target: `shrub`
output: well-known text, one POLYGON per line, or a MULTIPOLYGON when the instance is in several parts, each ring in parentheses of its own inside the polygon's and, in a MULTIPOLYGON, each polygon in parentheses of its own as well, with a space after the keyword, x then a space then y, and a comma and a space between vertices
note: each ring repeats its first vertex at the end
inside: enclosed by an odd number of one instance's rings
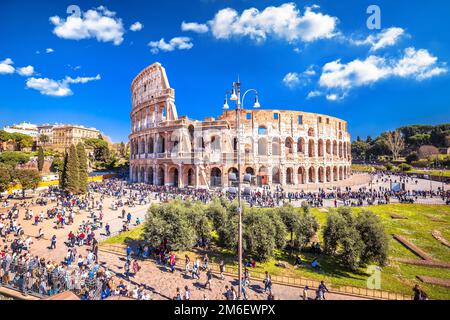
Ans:
POLYGON ((408 164, 404 163, 403 163, 399 165, 399 169, 404 172, 410 171, 412 170, 412 166, 408 164))
POLYGON ((376 262, 382 265, 386 264, 388 251, 388 239, 383 227, 380 219, 370 211, 364 211, 355 218, 349 208, 341 208, 335 213, 331 213, 328 217, 326 225, 323 232, 324 242, 324 249, 327 254, 334 255, 340 258, 342 263, 350 269, 354 270, 358 269, 361 265, 371 262, 376 262))
POLYGON ((152 205, 148 211, 144 228, 144 238, 148 241, 150 245, 155 247, 159 246, 161 242, 167 239, 168 243, 173 250, 186 250, 190 249, 195 245, 197 238, 194 228, 188 218, 184 205, 181 201, 173 201, 165 205, 152 205))
POLYGON ((274 251, 277 246, 276 239, 276 228, 271 219, 265 212, 261 212, 260 209, 248 209, 245 213, 245 220, 243 233, 244 249, 249 254, 257 260, 264 261, 272 257, 274 251))
POLYGON ((389 241, 385 232, 381 221, 378 216, 369 211, 362 211, 356 219, 356 228, 360 236, 363 243, 363 248, 361 254, 361 263, 378 262, 382 267, 386 264, 388 256, 388 249, 389 241))
POLYGON ((420 159, 422 160, 415 161, 411 163, 412 166, 418 168, 427 168, 429 165, 429 161, 426 159, 420 159))
POLYGON ((30 159, 30 155, 26 153, 22 152, 12 151, 6 151, 8 152, 4 152, 0 153, 0 163, 2 163, 8 166, 15 167, 19 164, 23 164, 27 163, 30 159))
POLYGON ((418 156, 417 152, 413 152, 409 154, 406 158, 406 162, 409 164, 410 164, 415 161, 418 161, 419 160, 419 156, 418 156))
POLYGON ((394 168, 393 164, 392 163, 388 163, 385 165, 385 169, 388 171, 392 171, 394 168))

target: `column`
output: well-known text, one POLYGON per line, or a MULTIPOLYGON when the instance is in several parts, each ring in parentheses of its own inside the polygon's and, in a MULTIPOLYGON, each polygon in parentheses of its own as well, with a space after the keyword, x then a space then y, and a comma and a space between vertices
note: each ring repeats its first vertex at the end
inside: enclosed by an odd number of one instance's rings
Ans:
POLYGON ((181 163, 178 167, 178 187, 181 188, 183 187, 183 167, 181 163))

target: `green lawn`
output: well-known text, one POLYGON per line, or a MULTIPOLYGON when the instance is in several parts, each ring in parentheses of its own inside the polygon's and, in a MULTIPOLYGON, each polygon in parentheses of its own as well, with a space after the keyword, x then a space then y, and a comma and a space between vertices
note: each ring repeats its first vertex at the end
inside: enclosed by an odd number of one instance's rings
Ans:
MULTIPOLYGON (((398 234, 403 236, 427 252, 436 259, 450 262, 450 249, 446 247, 433 238, 431 234, 431 230, 439 230, 445 238, 450 240, 450 206, 442 206, 405 204, 393 204, 381 206, 375 206, 364 208, 372 211, 381 218, 388 235, 398 234), (409 219, 395 220, 390 217, 391 212, 401 215, 409 219), (446 222, 432 222, 429 217, 435 218, 446 222)), ((255 271, 261 272, 268 271, 273 275, 300 276, 316 280, 323 280, 336 286, 347 285, 361 287, 366 287, 367 275, 364 268, 356 272, 348 271, 333 258, 325 256, 318 257, 322 268, 320 272, 313 270, 308 266, 297 269, 290 267, 285 269, 275 266, 278 260, 286 261, 293 265, 294 258, 281 251, 277 251, 275 258, 263 263, 258 263, 255 271)), ((381 289, 411 295, 414 283, 419 283, 415 276, 422 275, 450 279, 450 270, 403 264, 391 261, 382 271, 381 289)), ((412 253, 391 237, 389 257, 420 259, 412 253)), ((142 235, 143 227, 141 226, 133 230, 107 240, 103 243, 116 244, 123 243, 129 240, 139 240, 142 235)), ((217 262, 222 258, 228 265, 236 265, 235 254, 230 251, 215 247, 210 255, 211 260, 217 262)), ((450 289, 421 283, 422 288, 429 294, 432 299, 450 299, 450 289)), ((328 212, 324 212, 318 209, 312 209, 312 213, 316 216, 322 228, 325 224, 328 212)), ((300 256, 309 262, 315 257, 311 254, 305 253, 300 256)), ((355 208, 353 212, 360 212, 363 208, 355 208)), ((178 256, 183 257, 186 252, 179 252, 178 256)), ((190 252, 186 254, 194 256, 197 252, 190 252)), ((318 236, 322 242, 321 232, 318 236)))
POLYGON ((423 174, 439 177, 443 176, 444 177, 450 177, 450 170, 426 170, 414 169, 409 172, 419 174, 423 174))

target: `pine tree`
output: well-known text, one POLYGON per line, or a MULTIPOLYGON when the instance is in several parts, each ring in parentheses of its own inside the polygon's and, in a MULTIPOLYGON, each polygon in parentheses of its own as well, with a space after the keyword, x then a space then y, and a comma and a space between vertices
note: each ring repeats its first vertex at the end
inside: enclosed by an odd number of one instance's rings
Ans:
POLYGON ((79 164, 77 152, 75 145, 71 145, 68 156, 67 167, 67 182, 65 188, 67 192, 70 192, 75 194, 78 193, 79 189, 79 164))
POLYGON ((87 193, 88 181, 88 160, 87 158, 85 149, 83 144, 79 143, 77 146, 77 153, 79 165, 79 192, 83 194, 87 193))
POLYGON ((44 151, 42 147, 39 147, 38 152, 38 156, 37 163, 39 172, 42 172, 45 160, 44 151))
POLYGON ((68 158, 68 154, 69 153, 65 152, 63 160, 62 168, 60 169, 59 176, 59 181, 60 189, 64 191, 66 190, 67 182, 67 168, 68 158))

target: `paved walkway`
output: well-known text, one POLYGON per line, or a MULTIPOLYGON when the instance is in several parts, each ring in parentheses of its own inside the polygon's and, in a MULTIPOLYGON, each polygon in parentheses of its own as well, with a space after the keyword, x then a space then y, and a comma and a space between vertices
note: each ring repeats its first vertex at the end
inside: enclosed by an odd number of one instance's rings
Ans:
MULTIPOLYGON (((74 223, 59 229, 55 229, 55 219, 49 220, 46 219, 37 226, 33 225, 33 220, 24 220, 25 212, 24 208, 19 207, 19 217, 18 222, 22 225, 25 235, 32 237, 33 241, 30 252, 34 255, 59 262, 63 260, 66 255, 68 249, 64 242, 71 230, 75 234, 82 221, 89 221, 89 215, 87 211, 82 210, 74 216, 74 223), (51 236, 56 234, 57 240, 57 244, 56 249, 49 250, 51 236), (42 228, 44 235, 44 239, 40 240, 36 239, 40 228, 42 228)), ((113 198, 109 197, 105 197, 103 204, 103 225, 109 223, 111 227, 110 229, 113 234, 122 229, 123 221, 120 216, 122 208, 116 211, 110 209, 113 198)), ((133 225, 136 218, 138 217, 143 221, 145 217, 149 204, 145 205, 137 205, 131 208, 125 207, 126 213, 130 212, 132 216, 133 225)), ((33 215, 43 211, 45 215, 48 208, 53 208, 55 204, 54 202, 44 206, 32 206, 33 215)), ((105 230, 104 228, 95 231, 96 237, 100 241, 105 238, 104 234, 105 230)), ((87 246, 82 247, 77 247, 77 253, 85 256, 87 246)), ((0 238, 0 245, 9 244, 11 243, 6 243, 0 238)), ((100 195, 96 194, 96 200, 100 198, 100 195)))
MULTIPOLYGON (((212 283, 211 290, 203 288, 206 281, 206 272, 201 272, 199 280, 191 278, 191 275, 184 275, 183 270, 177 269, 174 274, 164 267, 150 260, 140 262, 141 270, 135 275, 130 277, 130 281, 126 280, 123 274, 123 267, 126 257, 108 252, 99 251, 99 261, 106 264, 106 266, 120 278, 130 285, 130 289, 142 285, 148 290, 154 291, 153 300, 163 300, 172 299, 176 294, 176 289, 180 288, 184 294, 184 287, 188 286, 191 291, 192 300, 202 300, 205 295, 208 300, 224 300, 225 285, 237 287, 237 280, 230 276, 226 276, 223 281, 215 274, 212 283)), ((302 289, 283 285, 274 284, 272 288, 276 300, 301 300, 302 289)), ((267 300, 267 295, 264 291, 264 284, 260 281, 252 281, 247 291, 247 297, 251 300, 267 300)), ((330 293, 326 295, 326 299, 331 300, 368 300, 361 297, 330 293)), ((309 291, 309 297, 315 298, 315 289, 309 291)))

